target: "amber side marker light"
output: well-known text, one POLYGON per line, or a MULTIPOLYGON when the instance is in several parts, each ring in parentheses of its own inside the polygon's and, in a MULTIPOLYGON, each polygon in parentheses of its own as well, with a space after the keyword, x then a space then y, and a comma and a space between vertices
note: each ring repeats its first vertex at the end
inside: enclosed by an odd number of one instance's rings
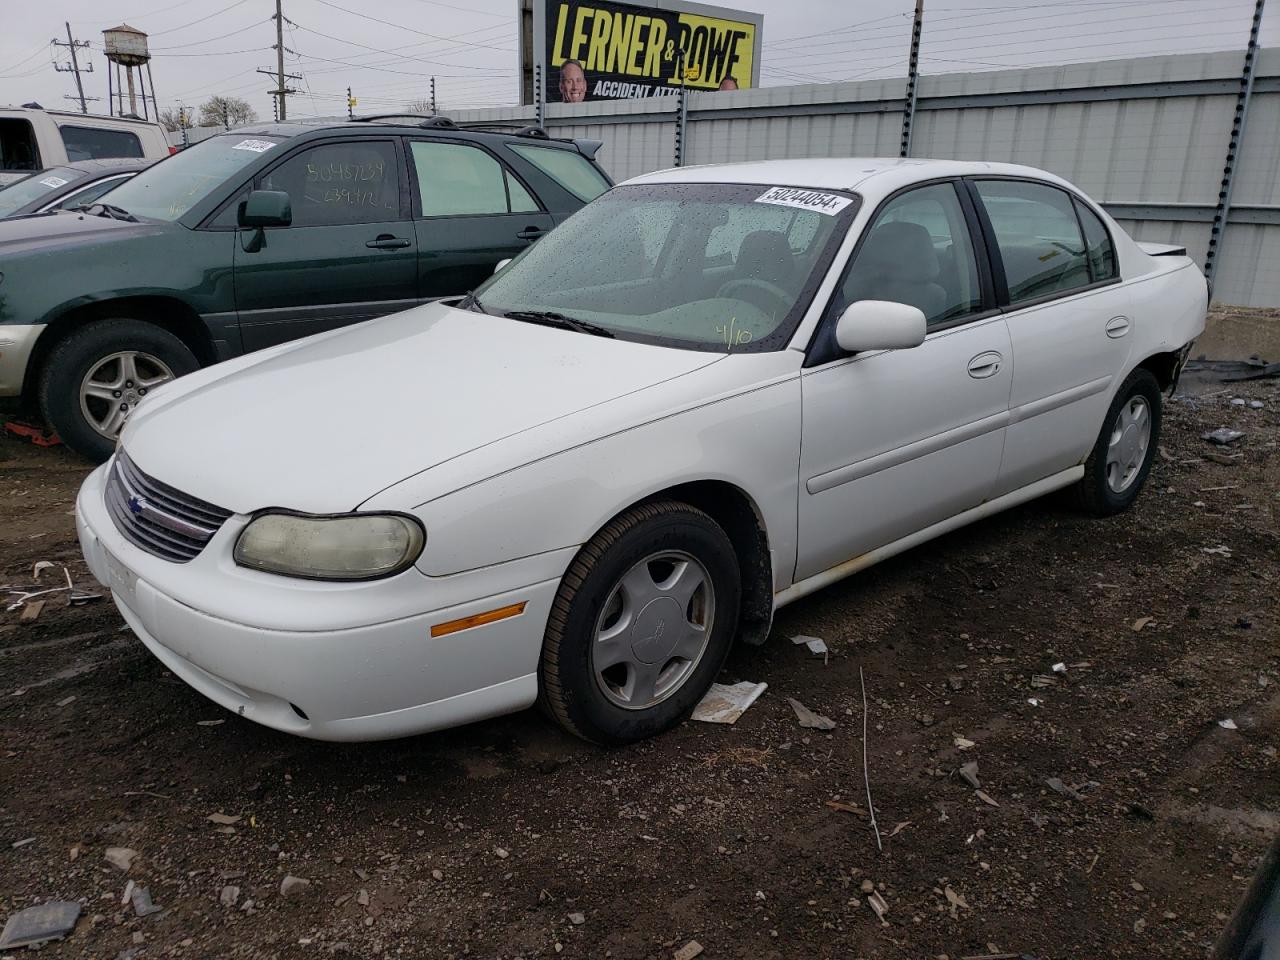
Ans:
POLYGON ((430 628, 430 634, 433 638, 447 635, 464 630, 521 615, 526 607, 526 602, 520 602, 489 611, 463 618, 435 625, 430 628))

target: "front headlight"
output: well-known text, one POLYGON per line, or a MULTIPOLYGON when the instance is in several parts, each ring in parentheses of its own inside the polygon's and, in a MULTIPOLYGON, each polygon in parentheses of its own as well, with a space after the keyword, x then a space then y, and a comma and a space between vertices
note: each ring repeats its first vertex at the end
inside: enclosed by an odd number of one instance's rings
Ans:
POLYGON ((311 579, 349 581, 371 579, 393 575, 405 569, 417 559, 425 542, 425 534, 418 520, 398 514, 353 514, 328 517, 283 513, 266 513, 251 521, 238 537, 233 557, 239 565, 283 575, 311 579))

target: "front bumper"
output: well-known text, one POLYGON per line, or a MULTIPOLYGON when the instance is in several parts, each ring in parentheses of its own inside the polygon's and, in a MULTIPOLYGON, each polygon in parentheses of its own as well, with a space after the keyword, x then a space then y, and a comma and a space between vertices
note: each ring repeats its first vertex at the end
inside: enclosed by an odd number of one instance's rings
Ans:
POLYGON ((152 653, 185 682, 224 707, 274 729, 322 740, 349 741, 384 739, 421 733, 525 708, 537 699, 536 669, 548 615, 560 575, 515 587, 501 582, 553 569, 556 564, 518 565, 496 578, 492 568, 446 578, 428 578, 413 568, 387 580, 358 585, 304 582, 234 567, 230 546, 248 518, 232 517, 196 559, 186 564, 170 563, 137 548, 120 534, 107 514, 102 492, 108 464, 94 472, 82 487, 76 506, 77 529, 84 556, 95 577, 109 588, 124 619, 152 653), (520 616, 432 638, 431 626, 521 602, 527 604, 520 616), (330 630, 317 620, 317 610, 334 610, 330 630))
POLYGON ((29 359, 38 337, 45 330, 45 325, 0 324, 0 397, 12 397, 21 395, 29 359))

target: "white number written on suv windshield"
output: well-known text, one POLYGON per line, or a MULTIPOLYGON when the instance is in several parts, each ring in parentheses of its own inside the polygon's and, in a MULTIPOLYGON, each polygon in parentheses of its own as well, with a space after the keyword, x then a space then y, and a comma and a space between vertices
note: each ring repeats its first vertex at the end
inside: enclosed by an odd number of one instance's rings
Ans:
POLYGON ((846 193, 751 184, 642 184, 616 188, 577 212, 476 292, 487 313, 552 312, 600 326, 617 336, 696 349, 726 351, 781 349, 789 338, 858 206, 857 197, 846 193))
POLYGON ((111 192, 110 203, 139 218, 173 221, 178 219, 236 172, 276 146, 277 141, 235 134, 211 138, 184 150, 147 169, 111 192))

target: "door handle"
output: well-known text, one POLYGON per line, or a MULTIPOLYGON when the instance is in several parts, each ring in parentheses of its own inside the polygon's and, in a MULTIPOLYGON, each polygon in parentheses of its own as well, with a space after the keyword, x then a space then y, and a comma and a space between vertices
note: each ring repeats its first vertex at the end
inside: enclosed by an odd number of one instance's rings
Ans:
POLYGON ((524 240, 536 240, 547 231, 535 226, 529 226, 516 234, 517 238, 524 240))
POLYGON ((377 249, 397 249, 409 247, 411 244, 411 240, 404 238, 398 238, 388 234, 378 235, 376 239, 366 242, 366 247, 377 249))
POLYGON ((990 378, 1000 371, 1003 359, 1002 355, 994 351, 988 351, 977 355, 970 360, 967 368, 970 376, 976 379, 990 378))
POLYGON ((1127 317, 1122 316, 1118 316, 1110 319, 1107 323, 1105 328, 1107 336, 1113 339, 1117 339, 1126 335, 1130 328, 1130 323, 1127 317))

